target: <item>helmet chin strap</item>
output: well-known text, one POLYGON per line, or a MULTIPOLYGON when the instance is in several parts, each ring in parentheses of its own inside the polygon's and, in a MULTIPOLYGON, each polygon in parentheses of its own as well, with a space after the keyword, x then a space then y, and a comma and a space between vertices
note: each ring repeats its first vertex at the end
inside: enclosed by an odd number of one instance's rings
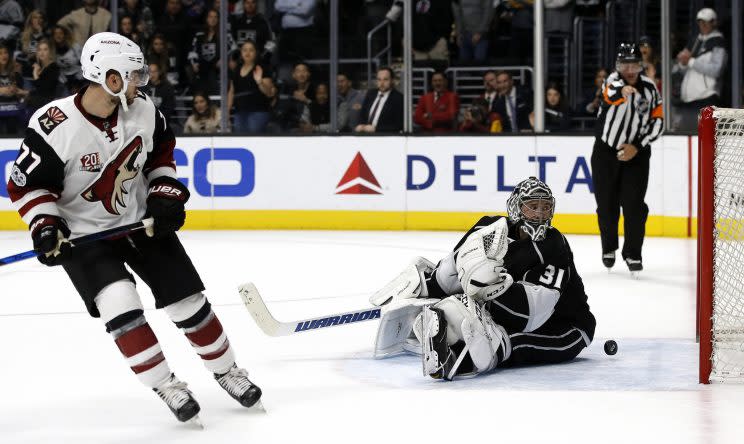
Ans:
POLYGON ((119 93, 115 93, 107 86, 105 82, 101 84, 106 92, 110 94, 119 98, 123 108, 126 113, 128 110, 127 99, 125 93, 128 87, 128 81, 122 77, 123 84, 121 89, 119 93))

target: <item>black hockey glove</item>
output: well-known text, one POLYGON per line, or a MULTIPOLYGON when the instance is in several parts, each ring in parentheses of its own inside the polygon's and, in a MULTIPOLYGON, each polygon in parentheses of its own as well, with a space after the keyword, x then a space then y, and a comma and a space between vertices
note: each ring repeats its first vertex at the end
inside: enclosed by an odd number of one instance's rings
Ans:
POLYGON ((188 190, 179 180, 166 176, 156 178, 150 182, 149 190, 147 200, 147 209, 146 216, 154 217, 153 232, 155 237, 159 237, 163 235, 177 231, 182 227, 185 221, 185 204, 191 195, 188 190))
POLYGON ((69 259, 71 252, 71 245, 67 239, 70 235, 70 231, 64 219, 57 216, 47 215, 38 215, 31 222, 30 229, 33 242, 34 250, 40 253, 37 257, 40 262, 48 266, 53 266, 62 264, 65 260, 69 259))

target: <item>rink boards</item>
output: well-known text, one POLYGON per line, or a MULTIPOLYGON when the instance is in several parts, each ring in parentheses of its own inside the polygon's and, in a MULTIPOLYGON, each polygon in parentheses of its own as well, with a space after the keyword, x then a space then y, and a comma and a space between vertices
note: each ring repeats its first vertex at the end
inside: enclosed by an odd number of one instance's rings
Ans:
MULTIPOLYGON (((188 207, 187 229, 295 229, 458 230, 470 227, 482 214, 505 213, 505 202, 514 186, 523 178, 534 175, 547 182, 553 190, 557 203, 554 224, 566 233, 598 233, 591 175, 591 155, 594 138, 585 136, 544 136, 454 137, 180 137, 175 154, 179 179, 188 185, 192 194, 188 207)), ((650 210, 647 235, 688 237, 695 232, 697 160, 697 137, 665 136, 653 144, 650 180, 646 200, 650 210)), ((0 179, 6 184, 21 139, 0 139, 0 179)), ((3 186, 0 190, 0 230, 25 228, 14 210, 3 186)))

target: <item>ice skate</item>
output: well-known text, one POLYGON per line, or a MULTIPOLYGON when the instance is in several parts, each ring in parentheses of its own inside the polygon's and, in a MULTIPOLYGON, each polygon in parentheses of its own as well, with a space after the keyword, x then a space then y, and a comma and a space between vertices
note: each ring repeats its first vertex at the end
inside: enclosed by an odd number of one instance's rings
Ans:
POLYGON ((643 268, 642 260, 636 259, 626 258, 625 261, 631 274, 632 278, 638 279, 640 272, 643 268))
POLYGON ((179 421, 189 423, 201 428, 204 428, 197 415, 200 411, 200 407, 198 403, 194 398, 192 393, 188 390, 186 382, 180 381, 174 374, 172 374, 164 383, 152 389, 167 405, 179 421))
POLYGON ((614 265, 616 260, 616 256, 615 251, 611 251, 613 252, 604 253, 602 256, 602 261, 604 265, 608 270, 608 273, 614 265))
POLYGON ((441 309, 435 308, 429 308, 428 306, 423 308, 422 317, 422 357, 424 374, 430 376, 435 379, 443 379, 447 380, 451 379, 450 372, 455 362, 456 357, 447 343, 447 322, 441 309))
POLYGON ((251 407, 258 402, 258 407, 263 408, 259 401, 261 397, 262 393, 261 389, 256 385, 251 382, 248 378, 248 373, 245 369, 239 368, 234 364, 233 367, 226 373, 220 375, 215 373, 215 379, 219 384, 232 398, 236 400, 244 407, 251 407))

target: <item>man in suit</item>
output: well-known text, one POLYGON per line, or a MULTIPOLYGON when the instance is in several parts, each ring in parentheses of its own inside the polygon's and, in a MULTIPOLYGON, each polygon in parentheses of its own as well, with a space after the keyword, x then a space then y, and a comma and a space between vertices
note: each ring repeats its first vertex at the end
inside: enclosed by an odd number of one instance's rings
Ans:
POLYGON ((399 132, 403 130, 404 110, 404 102, 402 94, 392 87, 393 72, 390 68, 384 67, 378 70, 376 75, 377 83, 377 90, 369 90, 363 102, 361 113, 361 118, 363 122, 355 127, 355 132, 365 132, 369 133, 380 132, 399 132))
POLYGON ((510 132, 533 131, 529 121, 529 115, 533 110, 532 95, 528 90, 515 87, 511 75, 504 71, 499 71, 496 76, 496 89, 499 95, 493 103, 492 111, 497 113, 502 117, 503 127, 503 132, 507 133, 510 132))
POLYGON ((414 122, 421 127, 423 131, 430 132, 450 132, 454 131, 456 127, 460 104, 459 97, 456 93, 452 92, 447 89, 447 79, 443 72, 437 71, 432 75, 431 80, 433 91, 422 96, 419 101, 414 116, 414 122))

